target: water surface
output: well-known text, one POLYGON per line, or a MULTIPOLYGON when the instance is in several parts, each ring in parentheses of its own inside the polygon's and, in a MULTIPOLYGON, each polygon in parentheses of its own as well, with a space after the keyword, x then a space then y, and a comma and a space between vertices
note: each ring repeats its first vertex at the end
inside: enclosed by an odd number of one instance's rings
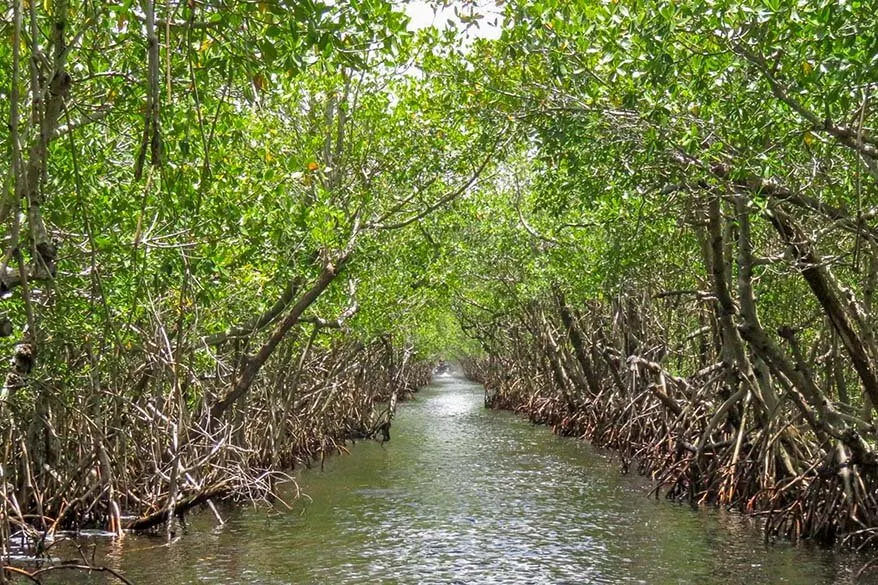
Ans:
MULTIPOLYGON (((400 404, 389 443, 360 442, 349 455, 328 459, 324 471, 307 470, 297 474, 299 487, 309 497, 298 500, 292 512, 226 508, 227 524, 217 528, 211 514, 196 515, 179 541, 167 547, 161 539, 129 535, 117 542, 95 542, 94 560, 120 570, 136 585, 195 584, 460 584, 602 584, 607 583, 680 584, 848 584, 865 559, 785 544, 765 545, 756 526, 738 515, 691 508, 645 497, 650 485, 641 478, 621 474, 612 459, 579 441, 558 437, 511 414, 484 410, 482 386, 447 376, 421 391, 414 401, 400 404)), ((61 583, 105 582, 101 578, 67 574, 61 583)))

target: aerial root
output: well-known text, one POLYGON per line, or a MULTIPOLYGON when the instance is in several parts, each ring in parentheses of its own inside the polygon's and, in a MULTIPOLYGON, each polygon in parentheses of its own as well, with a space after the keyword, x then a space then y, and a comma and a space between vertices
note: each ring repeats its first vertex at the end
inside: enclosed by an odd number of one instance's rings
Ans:
POLYGON ((535 423, 546 425, 559 435, 579 437, 618 455, 623 472, 633 467, 637 472, 651 477, 656 482, 649 495, 663 494, 669 499, 736 509, 762 520, 767 537, 784 537, 794 541, 805 539, 828 545, 840 543, 849 548, 866 548, 878 544, 878 506, 874 465, 840 460, 838 453, 849 453, 841 442, 824 450, 813 435, 787 425, 771 434, 755 426, 737 428, 726 421, 704 436, 717 406, 703 397, 719 394, 717 377, 699 386, 694 380, 686 390, 699 400, 687 401, 682 392, 670 392, 683 408, 668 408, 668 402, 651 391, 650 381, 638 378, 639 391, 623 392, 618 387, 595 396, 581 395, 574 401, 558 392, 552 379, 535 371, 515 371, 489 367, 489 360, 468 360, 463 363, 469 377, 485 385, 491 398, 488 407, 516 411, 535 423))
MULTIPOLYGON (((311 463, 329 454, 347 452, 347 440, 367 437, 391 419, 396 402, 431 380, 431 364, 415 362, 412 347, 396 348, 382 341, 368 346, 346 343, 327 350, 303 349, 290 339, 247 396, 220 419, 210 417, 210 396, 221 396, 232 375, 231 371, 209 378, 199 377, 152 354, 149 365, 131 368, 135 388, 103 393, 101 405, 65 405, 50 396, 40 407, 46 412, 35 424, 22 413, 0 430, 16 465, 0 467, 0 536, 15 536, 15 553, 43 557, 58 531, 98 528, 118 536, 123 530, 154 531, 203 506, 212 508, 218 522, 223 522, 213 502, 222 499, 270 503, 279 502, 277 485, 294 481, 284 470, 311 463), (48 426, 35 434, 33 424, 48 426)), ((19 569, 8 569, 26 579, 19 569)))

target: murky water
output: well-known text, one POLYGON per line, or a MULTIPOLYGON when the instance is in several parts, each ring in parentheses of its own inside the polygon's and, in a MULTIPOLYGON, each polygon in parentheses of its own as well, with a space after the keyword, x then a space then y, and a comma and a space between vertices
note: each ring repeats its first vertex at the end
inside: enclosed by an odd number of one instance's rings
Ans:
MULTIPOLYGON (((357 443, 351 455, 328 459, 325 471, 313 470, 298 474, 300 488, 309 497, 298 502, 293 513, 227 508, 227 525, 216 528, 210 514, 195 516, 182 538, 168 547, 158 538, 127 536, 118 542, 94 544, 94 561, 121 570, 136 585, 215 583, 220 584, 549 584, 643 583, 648 584, 853 584, 853 574, 866 559, 782 544, 764 545, 757 527, 736 515, 700 510, 645 498, 649 486, 643 479, 619 474, 617 465, 582 442, 553 436, 548 429, 532 425, 512 415, 484 410, 480 385, 445 377, 422 391, 414 401, 400 405, 390 444, 357 443)), ((103 577, 67 574, 55 583, 103 583, 103 577)))

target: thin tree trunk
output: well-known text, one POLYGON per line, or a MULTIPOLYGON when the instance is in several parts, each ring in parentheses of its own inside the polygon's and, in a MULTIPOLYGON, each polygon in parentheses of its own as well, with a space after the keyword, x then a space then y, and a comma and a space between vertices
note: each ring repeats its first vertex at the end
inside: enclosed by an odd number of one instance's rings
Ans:
POLYGON ((593 397, 600 392, 600 383, 595 373, 589 353, 588 344, 583 336, 576 318, 567 303, 562 292, 556 288, 555 298, 560 316, 565 328, 576 358, 583 372, 586 388, 593 397))
POLYGON ((864 391, 873 404, 878 404, 878 378, 874 364, 867 351, 864 341, 854 328, 850 316, 838 296, 827 268, 817 254, 812 243, 788 214, 777 205, 772 211, 770 218, 772 223, 798 264, 804 278, 829 319, 843 344, 863 385, 864 391))
POLYGON ((224 397, 212 406, 210 412, 211 418, 219 418, 239 399, 247 393, 258 375, 262 367, 292 327, 296 325, 302 315, 317 299, 338 275, 349 255, 349 250, 337 260, 336 265, 330 262, 325 265, 317 279, 311 287, 303 293, 287 315, 276 327, 268 339, 254 356, 247 358, 232 390, 224 397))

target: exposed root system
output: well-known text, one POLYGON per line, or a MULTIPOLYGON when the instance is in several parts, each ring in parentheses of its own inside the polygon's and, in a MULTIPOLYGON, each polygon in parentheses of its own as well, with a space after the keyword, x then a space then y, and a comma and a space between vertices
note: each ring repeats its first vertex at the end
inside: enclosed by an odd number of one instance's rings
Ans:
POLYGON ((235 377, 234 367, 206 373, 180 369, 158 359, 135 370, 135 375, 124 383, 127 392, 107 390, 62 404, 57 393, 44 392, 34 404, 16 404, 18 409, 34 409, 31 417, 18 412, 4 429, 5 461, 18 462, 3 469, 2 513, 6 542, 20 542, 24 552, 39 555, 59 529, 101 528, 115 534, 125 530, 156 530, 164 526, 173 535, 176 520, 193 508, 211 504, 214 499, 272 500, 277 482, 292 480, 284 471, 344 449, 346 440, 386 434, 396 403, 429 380, 430 366, 413 363, 411 349, 398 349, 381 340, 369 346, 343 342, 321 350, 313 346, 313 339, 305 344, 287 341, 247 394, 218 416, 210 403, 195 396, 217 396, 235 377), (136 387, 136 399, 131 400, 131 386, 136 387))
MULTIPOLYGON (((556 433, 583 438, 618 454, 624 472, 632 467, 656 480, 654 491, 674 500, 731 507, 764 519, 766 535, 859 547, 876 544, 878 532, 878 506, 875 457, 856 429, 870 426, 851 415, 835 420, 817 415, 797 390, 778 378, 777 394, 769 394, 769 386, 729 386, 736 370, 721 360, 720 351, 702 351, 698 365, 687 377, 674 374, 655 356, 666 347, 664 339, 652 338, 646 327, 636 333, 641 341, 634 348, 621 327, 612 339, 606 324, 632 322, 629 303, 618 303, 609 315, 596 309, 573 317, 568 306, 555 304, 533 308, 516 324, 505 329, 507 336, 494 338, 488 358, 463 360, 468 376, 485 385, 487 406, 520 412, 534 422, 551 426, 556 433)), ((636 308, 643 315, 649 307, 636 308)))

